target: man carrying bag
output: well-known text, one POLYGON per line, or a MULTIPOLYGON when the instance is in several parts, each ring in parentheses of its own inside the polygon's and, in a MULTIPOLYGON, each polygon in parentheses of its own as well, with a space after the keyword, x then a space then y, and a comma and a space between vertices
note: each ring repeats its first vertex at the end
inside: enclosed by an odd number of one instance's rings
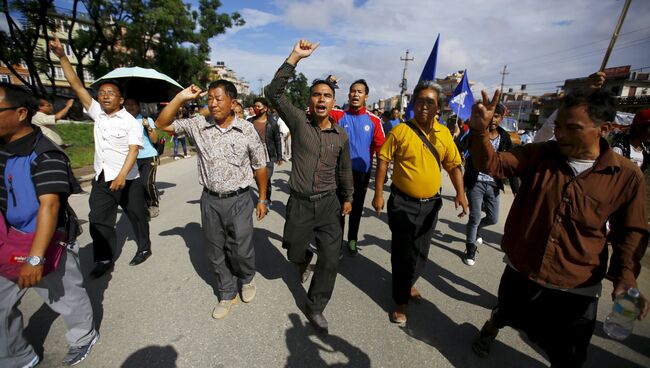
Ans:
POLYGON ((0 367, 33 367, 39 363, 39 357, 23 336, 22 314, 17 307, 29 287, 33 288, 50 308, 62 315, 67 329, 66 338, 71 348, 63 361, 63 365, 75 365, 85 358, 99 338, 99 334, 94 327, 92 309, 88 295, 82 285, 83 281, 78 259, 78 247, 75 240, 79 232, 75 214, 67 204, 68 195, 79 188, 72 174, 67 156, 37 128, 30 124, 36 105, 34 98, 19 87, 0 82, 0 212, 1 216, 0 237, 0 367))

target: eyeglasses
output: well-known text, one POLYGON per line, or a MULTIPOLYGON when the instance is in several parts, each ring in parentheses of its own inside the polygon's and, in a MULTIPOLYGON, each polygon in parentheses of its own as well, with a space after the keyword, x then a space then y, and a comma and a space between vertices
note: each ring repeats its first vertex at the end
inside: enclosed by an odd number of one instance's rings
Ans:
POLYGON ((0 112, 3 112, 9 110, 15 110, 21 108, 21 106, 14 106, 12 107, 4 107, 0 108, 0 112))
POLYGON ((115 97, 119 95, 114 92, 109 90, 110 91, 100 91, 96 94, 100 97, 106 96, 111 97, 115 97))

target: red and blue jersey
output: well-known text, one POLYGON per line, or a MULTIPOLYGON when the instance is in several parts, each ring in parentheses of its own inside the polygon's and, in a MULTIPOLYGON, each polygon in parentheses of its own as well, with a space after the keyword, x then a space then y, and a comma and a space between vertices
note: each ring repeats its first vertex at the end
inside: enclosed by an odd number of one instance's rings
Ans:
POLYGON ((380 118, 375 115, 368 112, 364 106, 357 111, 349 109, 344 111, 336 109, 330 110, 330 115, 339 125, 345 129, 349 137, 350 147, 350 156, 352 164, 352 171, 365 173, 371 170, 373 154, 378 153, 381 146, 384 143, 385 137, 380 118))

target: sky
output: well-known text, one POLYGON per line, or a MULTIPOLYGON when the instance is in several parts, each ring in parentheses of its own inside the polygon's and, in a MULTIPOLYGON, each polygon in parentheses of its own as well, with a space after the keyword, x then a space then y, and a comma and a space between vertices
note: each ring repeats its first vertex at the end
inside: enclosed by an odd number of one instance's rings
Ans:
MULTIPOLYGON (((253 92, 259 93, 261 84, 268 84, 277 69, 290 52, 294 44, 301 38, 320 43, 320 47, 307 59, 301 60, 297 69, 311 80, 332 74, 339 77, 341 90, 346 91, 352 81, 362 78, 367 80, 370 88, 369 103, 399 94, 404 62, 400 60, 408 49, 414 60, 408 63, 407 77, 409 91, 414 87, 439 33, 440 39, 436 77, 442 78, 456 71, 467 69, 476 96, 482 88, 492 90, 500 85, 502 68, 506 65, 505 88, 519 89, 522 84, 527 84, 527 93, 534 95, 555 91, 565 79, 587 76, 599 69, 625 0, 411 0, 407 1, 385 0, 222 0, 221 12, 238 11, 246 21, 246 25, 230 29, 210 41, 212 62, 223 61, 241 77, 249 82, 253 92)), ((634 0, 630 8, 607 66, 632 65, 632 69, 650 70, 650 0, 634 0)), ((339 93, 337 102, 343 104, 346 98, 345 93, 339 93)), ((198 0, 188 0, 195 8, 198 0)))
MULTIPOLYGON (((566 79, 587 76, 599 68, 624 4, 624 0, 455 0, 413 0, 407 1, 383 0, 312 0, 290 1, 224 0, 220 12, 240 11, 247 23, 210 40, 212 61, 223 61, 251 84, 251 90, 259 92, 260 80, 266 85, 284 59, 288 56, 295 42, 302 38, 322 43, 312 56, 300 62, 297 69, 311 80, 333 74, 339 76, 341 88, 345 91, 351 82, 360 78, 366 79, 370 87, 369 102, 399 94, 404 61, 400 61, 408 48, 414 61, 408 63, 407 81, 410 91, 414 87, 438 33, 440 40, 436 77, 441 78, 456 71, 467 69, 469 78, 475 82, 474 93, 485 88, 492 90, 500 85, 502 68, 507 64, 505 86, 517 90, 526 83, 529 94, 537 95, 554 90, 566 79)), ((632 69, 645 67, 650 68, 650 1, 634 0, 629 10, 608 66, 632 65, 632 69)))

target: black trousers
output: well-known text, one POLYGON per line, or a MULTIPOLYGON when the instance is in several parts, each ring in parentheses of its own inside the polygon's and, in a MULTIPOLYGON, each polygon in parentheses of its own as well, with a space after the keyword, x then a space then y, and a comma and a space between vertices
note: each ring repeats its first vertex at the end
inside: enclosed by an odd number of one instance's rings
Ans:
POLYGON ((137 164, 141 179, 143 180, 143 186, 146 203, 148 207, 159 207, 159 194, 155 184, 155 180, 159 158, 155 156, 153 157, 137 159, 137 164))
MULTIPOLYGON (((353 171, 353 183, 354 189, 353 196, 352 209, 349 215, 348 226, 348 233, 347 237, 348 241, 353 240, 358 240, 358 232, 363 211, 366 193, 367 191, 371 175, 370 170, 366 173, 356 172, 353 171)), ((340 220, 342 231, 344 233, 345 225, 345 216, 341 216, 340 220)), ((341 203, 343 203, 343 199, 340 197, 341 203)))
POLYGON ((391 246, 392 288, 393 301, 397 304, 407 304, 410 297, 410 290, 419 277, 428 259, 429 250, 439 211, 442 205, 442 201, 440 197, 427 202, 421 202, 411 198, 393 189, 387 204, 388 223, 392 233, 391 246))
POLYGON ((271 184, 271 180, 274 170, 274 162, 270 161, 272 162, 267 162, 266 166, 267 170, 267 200, 271 201, 272 188, 271 184))
POLYGON ((510 266, 506 266, 500 282, 498 293, 498 306, 495 310, 492 320, 498 328, 509 326, 524 331, 532 341, 539 345, 547 354, 551 363, 552 367, 580 367, 585 362, 589 344, 594 331, 598 305, 598 301, 596 297, 583 296, 559 290, 544 287, 525 277, 510 266))
POLYGON ((105 182, 103 172, 97 180, 93 180, 89 201, 90 211, 89 216, 90 232, 93 242, 93 252, 95 262, 113 260, 113 251, 116 247, 116 232, 115 228, 118 204, 122 209, 132 224, 138 252, 150 249, 148 214, 144 197, 141 179, 127 180, 124 188, 113 192, 109 188, 113 181, 105 182))
POLYGON ((317 260, 308 293, 307 307, 311 312, 318 313, 323 311, 332 295, 336 279, 342 233, 339 221, 341 210, 340 204, 336 195, 334 193, 315 201, 299 198, 294 195, 289 196, 286 209, 286 219, 283 237, 283 248, 288 250, 287 255, 289 260, 298 265, 303 265, 311 260, 313 254, 308 248, 310 240, 315 237, 317 253, 317 260))

